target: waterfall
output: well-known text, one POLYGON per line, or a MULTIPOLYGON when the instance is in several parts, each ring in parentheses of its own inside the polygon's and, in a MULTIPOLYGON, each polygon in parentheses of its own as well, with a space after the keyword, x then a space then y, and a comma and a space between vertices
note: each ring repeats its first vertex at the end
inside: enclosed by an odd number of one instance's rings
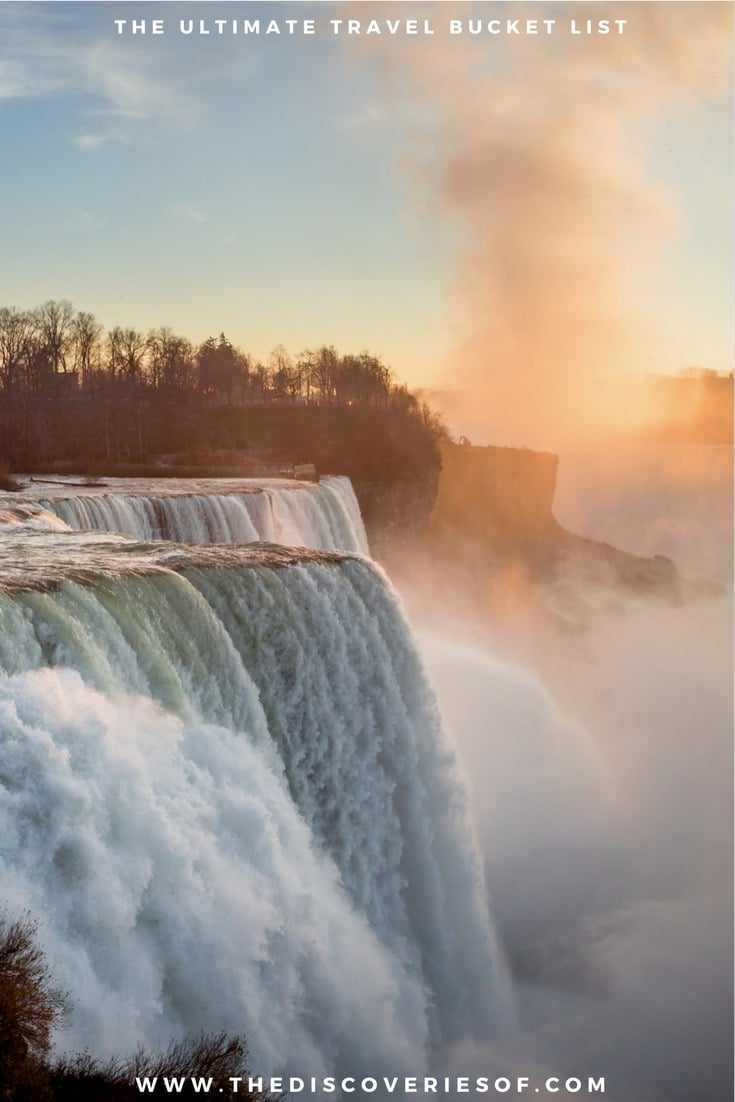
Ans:
POLYGON ((5 497, 0 508, 0 523, 19 523, 31 520, 27 513, 35 507, 37 521, 54 516, 71 530, 116 532, 142 540, 169 540, 191 544, 269 542, 312 549, 334 549, 368 554, 367 539, 354 492, 348 477, 326 476, 317 484, 287 481, 211 480, 167 480, 136 482, 124 479, 110 479, 106 487, 45 487, 35 501, 26 492, 18 505, 5 497))
MULTIPOLYGON (((246 1033, 255 1070, 313 1074, 421 1072, 431 1052, 452 1041, 487 1037, 505 1013, 492 932, 455 762, 399 602, 380 570, 367 559, 343 554, 258 547, 182 547, 90 533, 23 532, 0 540, 0 739, 0 876, 8 906, 37 915, 55 977, 74 996, 70 1043, 104 1053, 167 1040, 186 1031, 225 1028, 246 1033)), ((299 491, 282 495, 300 500, 301 523, 314 523, 299 491)), ((171 499, 187 513, 193 498, 171 499)))

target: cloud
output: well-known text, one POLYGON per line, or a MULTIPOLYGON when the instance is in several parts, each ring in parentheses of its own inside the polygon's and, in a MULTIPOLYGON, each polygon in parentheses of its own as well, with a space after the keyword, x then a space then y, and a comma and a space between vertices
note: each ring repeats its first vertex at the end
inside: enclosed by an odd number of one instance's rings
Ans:
POLYGON ((95 134, 85 131, 73 137, 73 143, 79 148, 85 150, 96 150, 111 140, 109 135, 100 133, 95 134))
POLYGON ((173 213, 175 217, 180 224, 197 225, 204 224, 209 220, 208 215, 193 207, 182 205, 176 205, 173 209, 173 213))
POLYGON ((383 124, 388 118, 388 113, 384 105, 372 103, 365 105, 362 109, 345 116, 341 119, 341 125, 347 129, 359 129, 365 127, 370 127, 383 124))
POLYGON ((0 62, 0 101, 22 97, 34 94, 35 88, 31 73, 20 63, 2 58, 0 62))
POLYGON ((154 118, 189 125, 192 113, 198 114, 198 102, 182 87, 175 74, 167 74, 158 61, 136 49, 137 44, 98 41, 85 49, 81 64, 84 85, 89 92, 102 100, 97 112, 128 120, 144 120, 154 118))
POLYGON ((174 125, 187 128, 200 117, 203 102, 190 89, 190 82, 181 81, 175 57, 162 46, 154 52, 138 41, 119 40, 112 37, 108 23, 99 23, 99 7, 90 5, 93 10, 83 21, 69 14, 46 10, 32 13, 0 11, 0 99, 81 97, 80 115, 96 120, 94 128, 85 127, 71 139, 79 149, 91 150, 108 141, 129 141, 141 132, 142 125, 174 125))

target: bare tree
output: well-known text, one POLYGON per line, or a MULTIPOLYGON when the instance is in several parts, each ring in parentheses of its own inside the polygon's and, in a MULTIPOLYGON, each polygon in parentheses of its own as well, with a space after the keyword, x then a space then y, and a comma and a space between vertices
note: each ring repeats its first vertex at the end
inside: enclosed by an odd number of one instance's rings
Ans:
POLYGON ((0 919, 0 1082, 14 1086, 27 1083, 29 1077, 50 1052, 53 1028, 62 1020, 65 1008, 65 998, 54 988, 42 949, 38 944, 36 923, 29 918, 10 921, 2 915, 0 919))
POLYGON ((177 335, 168 327, 161 327, 149 332, 147 339, 149 379, 154 387, 164 387, 182 390, 188 389, 192 385, 194 368, 194 348, 187 339, 177 335))
POLYGON ((123 378, 130 382, 137 381, 143 377, 147 344, 145 336, 139 331, 131 327, 125 328, 117 326, 108 333, 107 348, 107 368, 112 379, 123 378))
POLYGON ((2 307, 0 311, 0 385, 4 391, 11 391, 20 379, 26 360, 33 332, 33 320, 30 313, 13 307, 2 307))
POLYGON ((298 355, 296 363, 299 370, 301 385, 301 392, 309 403, 312 397, 312 391, 315 386, 315 369, 317 358, 316 354, 313 350, 306 348, 298 355))
POLYGON ((113 381, 122 374, 123 355, 122 346, 122 327, 116 326, 107 334, 106 347, 106 366, 109 376, 113 381))
POLYGON ((317 349, 313 375, 315 387, 319 393, 322 400, 329 402, 336 400, 337 380, 339 361, 339 356, 334 346, 323 346, 317 349))
POLYGON ((46 354, 52 373, 67 372, 67 359, 72 343, 74 308, 68 300, 49 300, 34 311, 34 318, 39 337, 44 346, 46 354))
POLYGON ((261 401, 266 402, 268 398, 270 378, 268 368, 262 362, 258 361, 252 366, 251 375, 253 386, 259 392, 261 401))
POLYGON ((74 358, 74 368, 79 372, 83 384, 88 383, 91 375, 98 364, 102 327, 90 312, 79 312, 74 317, 71 328, 71 336, 74 358))

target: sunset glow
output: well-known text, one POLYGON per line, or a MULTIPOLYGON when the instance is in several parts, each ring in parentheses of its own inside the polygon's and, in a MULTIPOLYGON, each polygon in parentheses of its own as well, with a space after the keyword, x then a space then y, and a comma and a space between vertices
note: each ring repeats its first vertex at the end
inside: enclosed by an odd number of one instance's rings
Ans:
MULTIPOLYGON (((245 34, 228 5, 206 4, 206 35, 190 4, 1 4, 0 103, 5 139, 3 251, 13 259, 0 273, 0 303, 26 308, 62 296, 108 325, 169 326, 197 342, 219 331, 258 358, 281 342, 293 352, 324 342, 381 355, 410 386, 474 390, 473 407, 503 408, 502 436, 512 443, 545 444, 539 419, 520 398, 530 392, 556 438, 598 426, 627 427, 638 415, 627 384, 650 372, 672 374, 694 365, 724 373, 732 368, 730 4, 642 3, 604 6, 607 19, 626 18, 624 33, 572 35, 569 20, 599 22, 601 4, 514 4, 522 25, 554 19, 553 33, 489 33, 489 19, 508 19, 503 5, 451 5, 466 31, 452 35, 445 4, 404 5, 399 14, 418 20, 418 34, 386 29, 396 5, 369 5, 382 32, 369 35, 362 5, 247 4, 262 32, 245 34), (361 34, 346 34, 347 20, 362 12, 361 34), (264 33, 275 18, 282 31, 264 33)), ((502 431, 497 419, 489 418, 487 433, 502 431)))

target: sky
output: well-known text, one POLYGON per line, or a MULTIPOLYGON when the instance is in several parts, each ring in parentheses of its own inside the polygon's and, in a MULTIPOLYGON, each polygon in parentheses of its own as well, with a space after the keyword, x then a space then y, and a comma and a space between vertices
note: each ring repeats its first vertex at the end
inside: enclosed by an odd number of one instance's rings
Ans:
MULTIPOLYGON (((221 331, 258 358, 281 342, 291 351, 323 343, 380 354, 411 387, 480 389, 485 406, 518 407, 529 392, 547 405, 560 395, 556 429, 565 432, 574 416, 588 423, 616 406, 611 380, 647 372, 676 372, 690 366, 732 369, 732 210, 731 5, 715 3, 320 3, 0 2, 0 127, 2 132, 0 305, 30 307, 51 298, 67 298, 106 325, 168 326, 197 342, 221 331), (180 34, 179 19, 214 28, 214 20, 315 19, 315 35, 180 34), (448 19, 555 19, 552 35, 449 35, 448 19), (570 19, 627 19, 624 34, 570 36, 570 19), (383 35, 333 35, 332 18, 378 19, 383 35), (386 19, 427 19, 434 34, 386 33, 386 19), (130 34, 131 19, 147 19, 147 34, 130 34), (152 19, 164 20, 164 35, 151 35, 152 19), (128 19, 121 35, 114 20, 128 19)), ((534 421, 509 418, 509 442, 540 442, 534 421)))

